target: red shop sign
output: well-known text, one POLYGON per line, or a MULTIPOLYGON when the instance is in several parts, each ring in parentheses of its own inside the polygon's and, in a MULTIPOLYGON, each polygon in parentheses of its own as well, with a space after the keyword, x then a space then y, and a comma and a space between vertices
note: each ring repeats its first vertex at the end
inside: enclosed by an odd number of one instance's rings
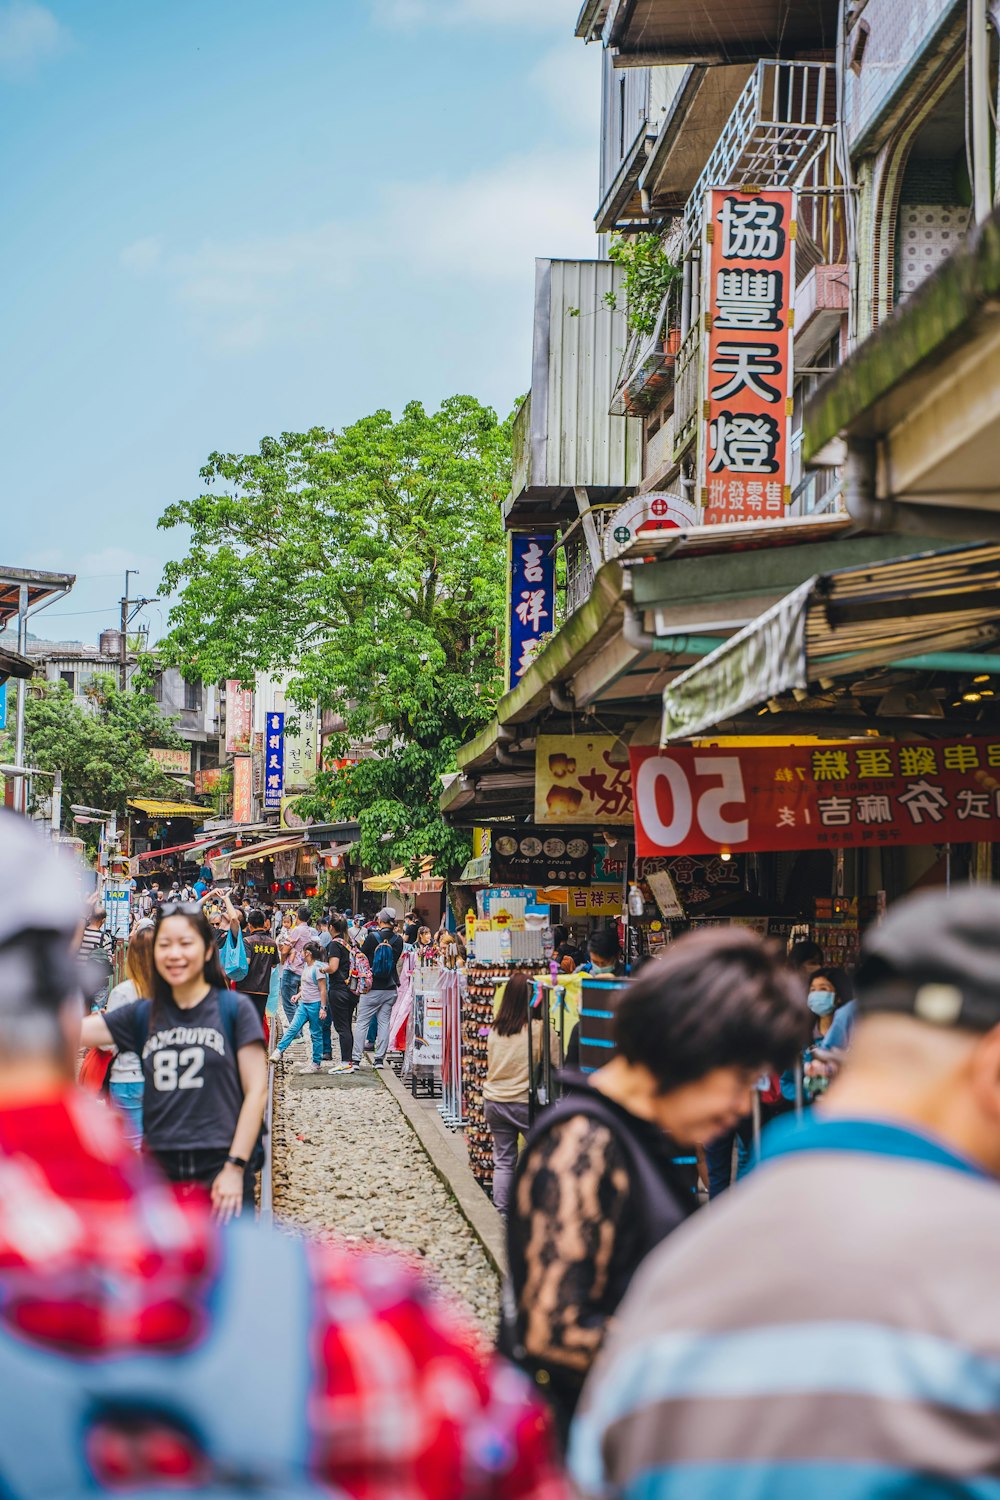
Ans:
POLYGON ((790 500, 789 473, 793 377, 792 310, 794 287, 794 193, 788 188, 749 193, 717 188, 706 193, 705 322, 699 486, 707 524, 782 518, 790 500))
POLYGON ((1000 740, 963 739, 908 743, 868 742, 753 749, 633 748, 630 752, 638 856, 695 855, 724 849, 737 852, 1000 840, 1000 740))

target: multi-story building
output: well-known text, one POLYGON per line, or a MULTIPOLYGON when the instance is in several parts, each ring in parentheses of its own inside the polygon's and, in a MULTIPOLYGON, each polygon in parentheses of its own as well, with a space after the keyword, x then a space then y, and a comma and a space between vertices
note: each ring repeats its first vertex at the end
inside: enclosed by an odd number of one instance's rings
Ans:
MULTIPOLYGON (((182 765, 179 751, 165 752, 164 769, 193 783, 195 775, 218 765, 218 738, 219 718, 218 695, 215 687, 187 681, 176 667, 165 667, 154 674, 152 694, 164 717, 173 719, 173 732, 189 743, 190 749, 182 765)), ((66 684, 82 708, 94 708, 87 691, 96 676, 111 676, 119 681, 123 663, 120 633, 116 630, 103 631, 96 646, 78 642, 35 641, 30 643, 28 655, 34 664, 35 676, 66 684)), ((124 660, 127 681, 131 679, 137 664, 137 656, 127 651, 124 660)))
MULTIPOLYGON (((1000 422, 1000 214, 990 214, 996 193, 997 36, 983 5, 949 0, 696 0, 585 0, 576 35, 603 48, 603 116, 593 262, 537 262, 532 391, 517 417, 513 489, 504 514, 515 537, 510 618, 551 611, 552 629, 538 630, 490 726, 462 751, 441 805, 456 823, 550 821, 540 798, 539 747, 554 735, 552 803, 572 824, 591 802, 595 835, 622 821, 628 758, 715 734, 787 748, 790 762, 809 737, 994 734, 991 643, 1000 635, 995 546, 950 554, 957 539, 990 537, 1000 495, 993 473, 1000 422), (544 557, 565 552, 565 594, 550 606, 544 557), (603 734, 603 766, 587 759, 603 734), (524 588, 526 546, 536 582, 524 588)), ((864 820, 890 806, 834 796, 793 836, 794 802, 776 809, 771 839, 750 849, 797 851, 785 861, 742 867, 742 890, 816 896, 897 893, 937 872, 941 851, 932 841, 886 853, 864 820)), ((692 823, 691 784, 666 754, 643 783, 656 839, 635 824, 633 850, 669 840, 692 823)), ((705 802, 724 814, 712 826, 739 831, 738 749, 705 802)), ((986 868, 985 844, 960 839, 962 869, 986 868)), ((720 831, 712 847, 724 862, 733 852, 720 831)), ((862 762, 891 764, 892 750, 862 762)))

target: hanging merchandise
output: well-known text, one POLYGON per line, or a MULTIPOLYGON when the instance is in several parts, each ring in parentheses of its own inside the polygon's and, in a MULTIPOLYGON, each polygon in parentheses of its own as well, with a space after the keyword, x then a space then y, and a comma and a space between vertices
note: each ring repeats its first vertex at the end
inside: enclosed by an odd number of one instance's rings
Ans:
POLYGON ((628 903, 628 910, 631 916, 643 916, 645 909, 645 902, 641 891, 636 883, 632 882, 629 886, 628 903))

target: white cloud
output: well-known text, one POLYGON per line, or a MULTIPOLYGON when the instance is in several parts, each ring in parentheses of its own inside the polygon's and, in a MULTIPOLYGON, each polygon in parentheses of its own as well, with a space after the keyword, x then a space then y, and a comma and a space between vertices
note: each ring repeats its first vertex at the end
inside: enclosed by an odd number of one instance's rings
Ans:
POLYGON ((572 31, 579 7, 573 0, 371 0, 373 17, 378 24, 391 28, 409 28, 421 25, 444 27, 485 25, 555 29, 572 31))
POLYGON ((153 270, 159 265, 162 255, 162 243, 157 237, 150 236, 135 241, 122 250, 119 257, 121 265, 128 271, 138 274, 144 274, 153 270))
POLYGON ((40 63, 62 51, 68 43, 69 33, 50 10, 32 0, 8 0, 0 8, 0 74, 9 77, 23 76, 32 73, 40 63))
POLYGON ((125 270, 166 286, 172 299, 186 310, 192 329, 220 354, 236 354, 320 328, 333 317, 338 296, 376 299, 378 285, 390 287, 416 270, 425 282, 462 282, 487 288, 517 285, 531 277, 535 255, 592 258, 597 250, 592 221, 597 189, 592 151, 567 149, 542 151, 505 161, 458 181, 438 179, 387 185, 363 232, 346 223, 329 222, 295 234, 229 242, 212 240, 190 251, 163 251, 156 236, 141 238, 122 250, 119 259, 125 270))
POLYGON ((601 90, 601 50, 586 47, 571 39, 559 44, 542 55, 531 71, 531 80, 539 88, 553 114, 562 120, 579 139, 587 144, 595 161, 600 134, 601 90))

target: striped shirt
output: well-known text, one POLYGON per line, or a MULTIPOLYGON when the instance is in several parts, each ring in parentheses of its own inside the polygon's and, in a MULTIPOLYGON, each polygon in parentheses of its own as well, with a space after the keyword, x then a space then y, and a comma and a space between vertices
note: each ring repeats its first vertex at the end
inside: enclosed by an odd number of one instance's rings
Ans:
POLYGON ((784 1120, 765 1133, 764 1161, 748 1180, 680 1229, 642 1267, 585 1392, 570 1445, 570 1467, 583 1495, 638 1500, 938 1500, 1000 1500, 1000 1298, 996 1291, 1000 1240, 1000 1185, 938 1141, 886 1122, 813 1118, 802 1124, 784 1120))

